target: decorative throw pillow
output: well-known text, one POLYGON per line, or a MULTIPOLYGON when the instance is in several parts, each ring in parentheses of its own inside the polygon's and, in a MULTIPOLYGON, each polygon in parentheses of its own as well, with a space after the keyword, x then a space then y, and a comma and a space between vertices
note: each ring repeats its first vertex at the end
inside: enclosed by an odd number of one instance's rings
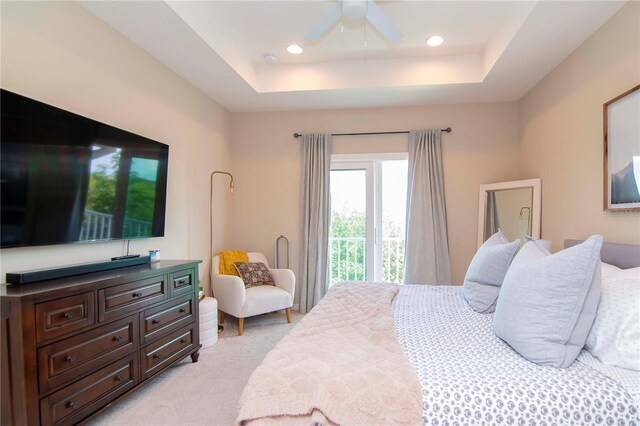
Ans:
POLYGON ((602 288, 602 293, 593 325, 588 335, 585 347, 593 355, 600 359, 605 364, 632 370, 640 371, 640 268, 621 270, 615 275, 606 277, 603 271, 602 288))
POLYGON ((582 243, 552 255, 533 241, 527 243, 515 257, 505 277, 495 311, 494 322, 494 333, 528 360, 537 364, 561 368, 567 368, 575 359, 584 345, 595 316, 600 296, 601 272, 600 251, 602 244, 602 236, 593 236, 582 243))
POLYGON ((246 289, 247 288, 264 285, 268 285, 275 286, 275 284, 267 266, 261 262, 235 262, 234 265, 243 281, 246 289))
POLYGON ((617 266, 602 262, 601 266, 602 268, 602 277, 603 279, 614 276, 615 275, 619 273, 622 269, 617 267, 617 266))
POLYGON ((478 250, 468 267, 463 286, 463 296, 474 311, 481 313, 490 313, 494 311, 503 280, 520 244, 520 239, 510 243, 506 238, 500 230, 484 242, 478 250))

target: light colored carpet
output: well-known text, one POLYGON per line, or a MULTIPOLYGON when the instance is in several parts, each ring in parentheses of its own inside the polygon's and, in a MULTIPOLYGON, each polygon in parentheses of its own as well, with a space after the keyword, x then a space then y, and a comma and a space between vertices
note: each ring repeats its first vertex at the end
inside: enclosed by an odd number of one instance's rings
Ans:
POLYGON ((92 420, 89 425, 232 425, 236 417, 239 399, 243 389, 251 374, 277 342, 288 333, 304 315, 292 311, 292 323, 288 324, 283 313, 273 313, 245 319, 244 336, 237 336, 237 319, 228 316, 224 324, 225 329, 219 336, 218 342, 211 347, 200 351, 199 361, 193 365, 189 357, 157 376, 149 383, 92 420))

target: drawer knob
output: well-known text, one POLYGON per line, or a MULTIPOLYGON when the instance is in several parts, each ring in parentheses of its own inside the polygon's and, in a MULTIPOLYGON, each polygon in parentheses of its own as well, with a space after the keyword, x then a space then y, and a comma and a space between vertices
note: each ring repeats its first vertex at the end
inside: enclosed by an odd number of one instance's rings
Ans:
POLYGON ((154 319, 153 321, 152 319, 152 324, 160 324, 161 321, 158 319, 154 319))
POLYGON ((142 297, 142 292, 136 292, 132 294, 132 297, 142 297))
POLYGON ((123 379, 123 377, 119 375, 118 375, 114 377, 114 380, 118 382, 122 381, 123 379))
POLYGON ((179 341, 183 344, 187 342, 187 339, 185 338, 183 338, 179 341))
POLYGON ((74 362, 76 360, 76 356, 74 355, 70 355, 66 356, 65 360, 68 362, 74 362))
POLYGON ((74 401, 69 401, 68 403, 67 401, 66 407, 69 408, 74 409, 78 406, 77 405, 74 401))
POLYGON ((64 318, 68 319, 72 319, 74 317, 74 313, 72 312, 67 312, 64 314, 64 318))
POLYGON ((115 336, 113 340, 117 342, 121 342, 123 340, 122 336, 118 336, 120 335, 116 336, 115 336))
POLYGON ((153 358, 156 359, 160 358, 160 354, 158 353, 157 353, 153 355, 153 358))
POLYGON ((185 313, 186 311, 186 309, 184 308, 180 308, 179 312, 181 313, 185 313))

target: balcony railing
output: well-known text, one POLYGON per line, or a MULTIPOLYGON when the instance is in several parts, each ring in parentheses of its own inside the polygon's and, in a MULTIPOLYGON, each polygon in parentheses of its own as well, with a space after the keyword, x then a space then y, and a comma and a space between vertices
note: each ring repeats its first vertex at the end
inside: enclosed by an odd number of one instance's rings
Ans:
POLYGON ((341 281, 352 280, 361 281, 366 280, 366 238, 333 238, 329 237, 329 244, 330 282, 332 284, 341 281))
MULTIPOLYGON (((335 238, 329 237, 330 284, 333 284, 340 281, 353 280, 359 281, 367 280, 366 249, 366 238, 335 238)), ((382 240, 382 280, 385 282, 390 282, 401 283, 403 280, 404 264, 404 238, 398 237, 386 238, 382 240)))
POLYGON ((112 223, 113 215, 98 212, 90 210, 85 210, 84 215, 84 219, 80 235, 80 241, 104 240, 110 238, 111 234, 112 223))
MULTIPOLYGON (((113 215, 89 210, 85 210, 83 223, 80 234, 80 241, 85 241, 102 240, 112 238, 112 231, 113 215)), ((152 223, 150 222, 127 218, 125 218, 123 229, 123 238, 149 237, 151 234, 151 227, 152 223)))
POLYGON ((382 277, 384 282, 401 283, 403 282, 404 272, 404 255, 405 239, 402 237, 391 237, 382 239, 382 277))

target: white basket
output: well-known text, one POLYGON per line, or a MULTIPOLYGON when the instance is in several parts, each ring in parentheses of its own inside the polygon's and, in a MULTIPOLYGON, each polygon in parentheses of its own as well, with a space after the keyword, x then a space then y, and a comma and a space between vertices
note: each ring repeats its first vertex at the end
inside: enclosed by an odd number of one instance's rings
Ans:
POLYGON ((200 344, 202 345, 202 349, 208 348, 216 343, 218 339, 218 328, 217 319, 218 315, 217 306, 217 299, 210 297, 204 297, 199 303, 199 312, 200 344))

